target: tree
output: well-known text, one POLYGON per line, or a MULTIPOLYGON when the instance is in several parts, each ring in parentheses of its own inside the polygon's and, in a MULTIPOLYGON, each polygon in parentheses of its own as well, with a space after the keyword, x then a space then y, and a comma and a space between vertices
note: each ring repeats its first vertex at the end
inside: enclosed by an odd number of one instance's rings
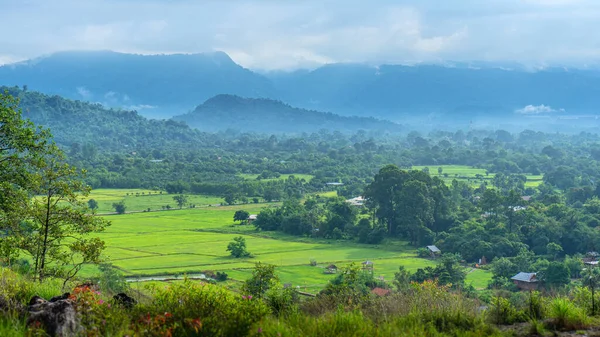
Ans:
POLYGON ((583 271, 582 276, 582 282, 584 286, 588 287, 591 291, 592 315, 595 315, 596 310, 595 299, 595 291, 600 284, 600 269, 596 268, 588 268, 583 271))
POLYGON ((407 290, 410 286, 410 281, 411 273, 406 270, 404 266, 400 266, 399 271, 394 274, 394 279, 393 283, 394 285, 398 291, 402 291, 407 290))
POLYGON ((563 252, 563 248, 558 244, 553 242, 551 242, 546 245, 547 250, 547 254, 553 258, 554 259, 556 259, 560 253, 561 254, 563 252))
POLYGON ((81 201, 81 197, 89 195, 90 188, 84 184, 80 178, 84 172, 76 170, 64 162, 63 153, 54 147, 51 154, 47 155, 41 170, 35 176, 36 188, 32 190, 38 197, 30 199, 29 208, 28 233, 23 236, 23 249, 30 254, 34 263, 34 273, 40 282, 48 275, 64 277, 65 282, 75 277, 84 264, 96 263, 100 262, 100 255, 104 247, 104 242, 97 238, 90 235, 104 230, 110 223, 103 218, 89 214, 89 210, 85 202, 81 201))
POLYGON ((244 237, 240 236, 234 238, 234 241, 233 241, 228 244, 227 251, 229 251, 231 255, 232 256, 236 258, 245 257, 251 257, 251 255, 246 249, 246 242, 244 237))
POLYGON ((184 208, 183 207, 187 202, 188 200, 186 195, 181 194, 173 197, 173 200, 176 202, 180 209, 184 208))
POLYGON ((570 280, 569 270, 565 264, 560 262, 551 262, 543 273, 543 279, 546 284, 552 287, 558 287, 563 286, 569 284, 570 280))
POLYGON ((97 209, 98 207, 98 202, 94 199, 89 199, 88 202, 88 207, 93 211, 97 209))
POLYGON ((243 210, 239 210, 235 212, 233 219, 235 221, 239 221, 242 223, 248 220, 249 216, 249 214, 247 211, 243 210))
POLYGON ((275 273, 275 266, 270 264, 264 264, 260 262, 257 262, 252 272, 252 277, 246 280, 242 287, 242 291, 247 294, 254 296, 258 298, 262 298, 267 291, 275 286, 279 282, 279 278, 275 273))
POLYGON ((123 200, 119 201, 121 202, 113 203, 112 205, 115 210, 116 213, 119 214, 123 214, 126 212, 126 208, 125 201, 123 200))

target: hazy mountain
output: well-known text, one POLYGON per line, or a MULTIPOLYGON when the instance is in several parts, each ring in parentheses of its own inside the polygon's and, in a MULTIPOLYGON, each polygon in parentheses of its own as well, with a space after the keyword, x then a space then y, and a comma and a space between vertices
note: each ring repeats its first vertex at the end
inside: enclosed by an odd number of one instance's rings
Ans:
POLYGON ((397 131, 401 129, 400 125, 391 122, 365 117, 345 117, 330 113, 295 108, 282 102, 268 99, 255 99, 229 95, 218 95, 208 100, 193 111, 173 118, 178 121, 184 121, 189 125, 204 131, 214 132, 229 129, 246 132, 290 133, 313 132, 323 129, 342 131, 373 130, 388 131, 397 131))
POLYGON ((152 55, 142 55, 126 54, 107 51, 88 52, 63 52, 32 60, 0 67, 0 85, 27 85, 29 89, 51 94, 56 94, 69 98, 97 102, 109 106, 139 111, 146 116, 170 116, 188 111, 199 103, 218 94, 233 94, 251 97, 274 96, 274 90, 269 80, 234 63, 227 54, 220 52, 200 54, 152 55))
POLYGON ((199 103, 219 94, 228 94, 253 98, 265 98, 279 100, 300 108, 331 112, 342 115, 373 116, 403 123, 466 123, 473 120, 500 120, 520 122, 527 116, 544 116, 549 114, 584 115, 596 114, 600 101, 600 71, 596 69, 589 70, 557 68, 532 70, 512 63, 460 62, 447 62, 443 65, 396 65, 330 64, 311 71, 275 72, 259 74, 239 66, 224 53, 143 56, 110 52, 65 52, 25 62, 0 67, 0 84, 13 85, 27 85, 31 89, 72 98, 100 102, 108 106, 140 111, 142 115, 168 117, 188 112, 199 103))

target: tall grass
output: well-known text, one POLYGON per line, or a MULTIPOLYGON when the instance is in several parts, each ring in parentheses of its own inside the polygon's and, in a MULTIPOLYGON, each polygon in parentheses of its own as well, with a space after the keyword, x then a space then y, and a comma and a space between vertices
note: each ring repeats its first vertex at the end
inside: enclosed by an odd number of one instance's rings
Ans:
POLYGON ((551 320, 551 326, 556 329, 561 330, 573 330, 586 328, 589 324, 590 320, 583 309, 574 305, 569 299, 563 297, 559 297, 551 300, 549 307, 549 316, 551 320))

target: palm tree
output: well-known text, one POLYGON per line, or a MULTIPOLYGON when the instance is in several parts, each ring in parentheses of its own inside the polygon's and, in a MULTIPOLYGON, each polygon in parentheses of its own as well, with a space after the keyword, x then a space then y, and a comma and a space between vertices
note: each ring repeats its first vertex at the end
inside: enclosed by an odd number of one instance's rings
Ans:
POLYGON ((591 267, 583 270, 582 277, 582 284, 590 288, 592 297, 592 315, 594 315, 596 310, 595 303, 595 290, 600 284, 600 269, 598 268, 591 267))

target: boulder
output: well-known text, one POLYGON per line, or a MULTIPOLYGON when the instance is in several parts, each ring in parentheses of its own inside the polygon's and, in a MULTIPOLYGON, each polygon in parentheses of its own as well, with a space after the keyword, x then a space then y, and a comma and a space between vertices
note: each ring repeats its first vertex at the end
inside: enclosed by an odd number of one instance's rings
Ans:
POLYGON ((131 297, 124 293, 120 293, 118 294, 113 296, 115 303, 116 304, 120 305, 126 308, 131 308, 137 303, 135 299, 131 297))
POLYGON ((53 301, 47 301, 38 296, 34 296, 30 301, 27 310, 29 314, 27 321, 27 325, 32 326, 39 326, 43 328, 49 336, 75 336, 79 328, 75 307, 75 302, 64 295, 53 297, 53 301))

